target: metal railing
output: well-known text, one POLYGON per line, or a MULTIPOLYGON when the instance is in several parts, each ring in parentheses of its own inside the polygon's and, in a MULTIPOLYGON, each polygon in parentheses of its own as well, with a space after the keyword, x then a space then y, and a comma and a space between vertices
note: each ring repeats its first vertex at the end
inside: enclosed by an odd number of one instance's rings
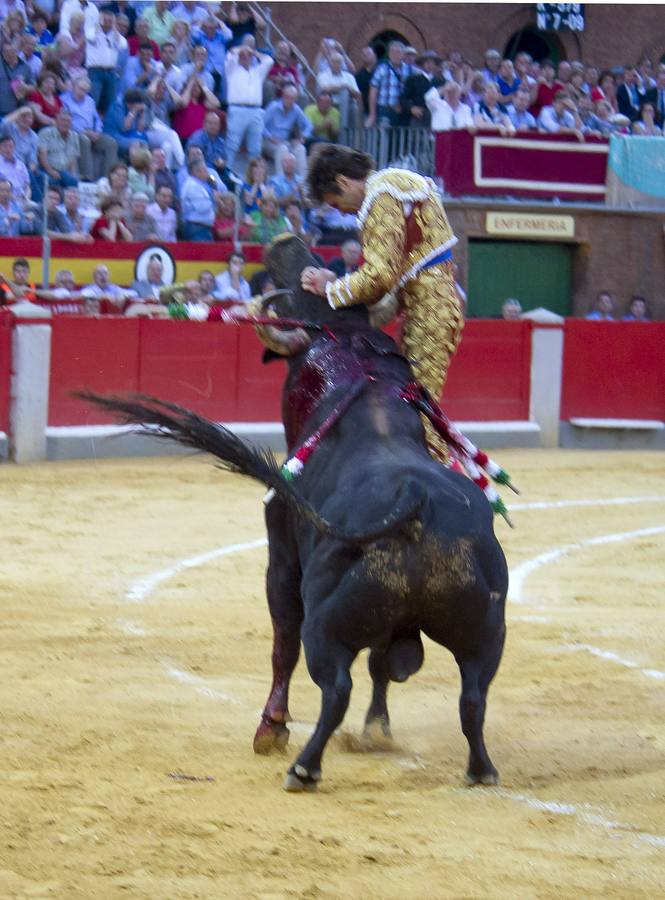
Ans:
MULTIPOLYGON (((275 31, 281 40, 287 41, 296 57, 304 70, 306 77, 311 79, 314 85, 316 85, 317 76, 307 59, 300 50, 273 21, 270 7, 266 6, 264 7, 257 2, 249 2, 249 9, 257 12, 262 16, 266 23, 265 33, 266 43, 272 50, 272 44, 270 36, 271 29, 275 31)), ((301 86, 311 102, 316 102, 316 98, 314 94, 305 83, 301 86)))
POLYGON ((434 176, 434 163, 435 143, 433 133, 426 127, 401 127, 378 126, 369 128, 359 127, 341 129, 339 142, 367 153, 373 157, 379 169, 394 165, 411 170, 430 177, 434 176))

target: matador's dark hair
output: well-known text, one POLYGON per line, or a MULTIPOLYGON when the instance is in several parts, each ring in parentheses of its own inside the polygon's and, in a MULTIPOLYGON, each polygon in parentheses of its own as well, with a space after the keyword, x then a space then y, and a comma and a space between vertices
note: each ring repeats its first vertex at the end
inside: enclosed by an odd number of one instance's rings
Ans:
POLYGON ((335 180, 337 175, 343 175, 353 179, 364 179, 376 166, 374 160, 367 154, 342 145, 324 143, 316 145, 311 152, 308 168, 308 191, 311 198, 317 202, 322 202, 325 194, 340 194, 341 191, 335 180))

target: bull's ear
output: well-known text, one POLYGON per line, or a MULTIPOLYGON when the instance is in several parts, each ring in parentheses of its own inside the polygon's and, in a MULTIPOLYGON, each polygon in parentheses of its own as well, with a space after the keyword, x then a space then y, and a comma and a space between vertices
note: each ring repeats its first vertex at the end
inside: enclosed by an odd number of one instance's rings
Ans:
POLYGON ((286 356, 276 353, 275 351, 266 348, 263 352, 262 357, 262 363, 265 364, 278 360, 284 361, 286 356))

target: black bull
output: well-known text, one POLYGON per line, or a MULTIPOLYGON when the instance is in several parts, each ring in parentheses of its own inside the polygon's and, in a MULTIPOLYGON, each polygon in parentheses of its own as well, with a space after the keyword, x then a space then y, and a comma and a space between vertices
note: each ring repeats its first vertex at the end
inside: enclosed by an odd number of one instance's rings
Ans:
POLYGON ((365 727, 367 735, 391 735, 386 693, 390 680, 402 681, 419 669, 423 660, 422 633, 451 651, 460 667, 462 686, 459 706, 462 728, 469 745, 468 782, 494 784, 499 778, 484 745, 483 732, 487 690, 501 659, 505 635, 506 560, 493 531, 493 513, 482 492, 470 480, 445 468, 428 454, 419 413, 399 395, 413 374, 391 338, 371 327, 365 308, 333 312, 324 301, 300 290, 299 279, 303 265, 315 263, 302 243, 294 239, 274 244, 267 263, 278 285, 293 289, 286 309, 278 300, 279 312, 330 328, 291 336, 291 354, 283 398, 284 425, 291 455, 363 380, 363 387, 318 446, 295 481, 286 482, 272 456, 252 449, 226 430, 181 409, 146 398, 92 398, 131 421, 156 424, 166 436, 214 454, 228 468, 258 479, 275 491, 265 510, 269 545, 267 595, 273 626, 273 684, 253 743, 257 753, 284 747, 288 740, 288 691, 302 642, 310 675, 321 691, 321 711, 314 733, 287 774, 287 790, 314 789, 321 777, 321 760, 327 741, 346 715, 352 686, 350 668, 359 651, 367 647, 373 690, 365 727))

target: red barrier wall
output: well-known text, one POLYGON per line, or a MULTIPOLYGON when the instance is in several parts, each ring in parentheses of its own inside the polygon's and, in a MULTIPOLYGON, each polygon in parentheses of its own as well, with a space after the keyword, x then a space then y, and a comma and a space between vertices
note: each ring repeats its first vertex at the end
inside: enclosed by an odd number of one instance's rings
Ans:
POLYGON ((465 326, 460 347, 453 359, 442 397, 442 405, 447 415, 454 421, 507 421, 528 420, 531 354, 531 322, 507 322, 491 320, 469 320, 465 326))
POLYGON ((11 373, 11 350, 13 317, 11 313, 4 311, 0 311, 0 430, 8 434, 9 428, 9 420, 11 373))
POLYGON ((572 320, 566 320, 562 382, 561 419, 567 420, 573 417, 646 419, 665 421, 665 323, 621 323, 572 320))
MULTIPOLYGON (((99 319, 65 317, 53 320, 53 331, 49 425, 89 425, 110 421, 71 396, 72 391, 86 387, 102 392, 139 391, 187 406, 216 421, 279 421, 281 389, 287 371, 284 361, 261 364, 262 348, 251 328, 213 323, 194 323, 139 319, 99 319)), ((455 357, 444 397, 444 408, 454 420, 518 420, 528 418, 530 359, 530 324, 480 320, 467 322, 460 351, 455 357)))

